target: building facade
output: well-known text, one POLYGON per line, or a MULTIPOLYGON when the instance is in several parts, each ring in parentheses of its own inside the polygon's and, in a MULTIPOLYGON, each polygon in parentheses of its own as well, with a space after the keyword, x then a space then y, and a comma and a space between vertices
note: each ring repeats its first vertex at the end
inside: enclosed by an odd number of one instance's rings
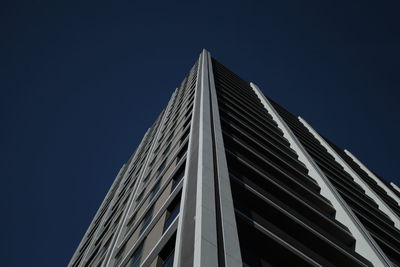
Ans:
POLYGON ((316 132, 304 119, 295 116, 264 95, 255 84, 246 82, 211 57, 204 49, 198 60, 172 96, 167 106, 147 132, 136 151, 121 169, 72 258, 68 266, 150 266, 154 267, 219 266, 400 266, 400 190, 395 184, 386 182, 368 168, 347 150, 343 150, 316 132))

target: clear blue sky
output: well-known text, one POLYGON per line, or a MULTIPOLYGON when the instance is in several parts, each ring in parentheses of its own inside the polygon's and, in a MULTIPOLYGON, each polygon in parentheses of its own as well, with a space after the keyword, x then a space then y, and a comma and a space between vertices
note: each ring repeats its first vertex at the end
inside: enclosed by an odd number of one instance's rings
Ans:
POLYGON ((119 169, 129 157, 146 131, 197 58, 202 48, 208 49, 214 57, 245 79, 256 83, 269 96, 292 112, 303 117, 325 136, 340 146, 349 149, 372 169, 388 180, 399 182, 400 121, 399 116, 400 30, 398 1, 211 1, 181 2, 169 1, 151 2, 147 5, 135 3, 139 1, 10 1, 0 3, 0 43, 1 175, 2 189, 1 200, 2 214, 1 261, 4 266, 66 266, 119 169))

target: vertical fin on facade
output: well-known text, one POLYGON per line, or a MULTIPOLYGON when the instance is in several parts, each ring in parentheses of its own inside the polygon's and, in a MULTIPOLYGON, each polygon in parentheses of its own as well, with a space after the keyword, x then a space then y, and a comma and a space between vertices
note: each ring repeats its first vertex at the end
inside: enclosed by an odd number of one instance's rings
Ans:
MULTIPOLYGON (((386 191, 386 193, 396 201, 399 206, 400 204, 400 198, 391 190, 387 187, 385 183, 384 183, 372 172, 357 158, 349 151, 345 149, 344 151, 356 164, 360 166, 361 169, 367 173, 369 177, 370 177, 382 188, 386 191)), ((400 230, 399 224, 397 224, 397 226, 400 230)))
POLYGON ((391 266, 390 262, 385 255, 371 237, 368 232, 353 213, 346 203, 341 197, 309 154, 286 123, 277 112, 260 90, 257 85, 251 83, 251 86, 260 99, 264 106, 278 124, 284 135, 290 143, 291 147, 297 152, 300 161, 304 163, 309 171, 309 175, 315 179, 321 188, 321 194, 329 199, 336 211, 336 219, 348 227, 353 235, 356 239, 356 251, 367 259, 376 266, 391 266))
MULTIPOLYGON (((334 157, 335 161, 339 163, 346 172, 350 174, 354 181, 360 185, 363 190, 365 190, 366 195, 370 197, 377 203, 379 208, 390 217, 391 221, 392 220, 398 229, 400 225, 400 221, 398 217, 379 196, 349 165, 343 160, 340 156, 311 126, 303 119, 299 116, 299 120, 310 132, 333 157, 334 157)), ((382 183, 381 187, 386 186, 381 182, 382 183)), ((375 179, 379 180, 378 178, 375 179)))

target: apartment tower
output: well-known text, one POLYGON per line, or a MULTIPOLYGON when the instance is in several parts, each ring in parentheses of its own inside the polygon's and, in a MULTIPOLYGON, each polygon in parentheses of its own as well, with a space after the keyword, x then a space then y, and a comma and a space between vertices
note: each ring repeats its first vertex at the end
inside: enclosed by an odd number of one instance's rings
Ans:
POLYGON ((203 50, 199 58, 172 96, 167 105, 146 133, 139 146, 128 161, 123 165, 72 258, 68 266, 133 266, 170 267, 308 266, 400 266, 400 190, 396 185, 387 182, 370 170, 351 153, 340 148, 322 136, 303 119, 292 114, 263 94, 257 86, 242 79, 211 57, 209 52, 203 50))

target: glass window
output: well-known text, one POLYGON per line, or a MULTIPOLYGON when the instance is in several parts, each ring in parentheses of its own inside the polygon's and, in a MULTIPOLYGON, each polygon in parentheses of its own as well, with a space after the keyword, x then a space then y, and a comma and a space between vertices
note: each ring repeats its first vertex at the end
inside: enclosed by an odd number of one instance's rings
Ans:
POLYGON ((185 155, 188 149, 188 143, 186 143, 183 148, 182 147, 177 156, 177 162, 179 162, 181 158, 185 155))
POLYGON ((147 212, 144 217, 142 221, 142 225, 141 227, 140 234, 142 234, 147 227, 150 222, 152 218, 153 212, 153 205, 147 212))
POLYGON ((171 147, 171 143, 169 143, 167 147, 165 149, 162 154, 163 156, 167 154, 169 151, 171 147))
POLYGON ((185 167, 185 165, 187 164, 183 163, 180 169, 177 171, 172 179, 172 188, 171 190, 172 192, 179 183, 182 179, 184 175, 185 167))
POLYGON ((146 189, 142 189, 142 190, 137 197, 136 200, 137 203, 140 202, 144 194, 145 190, 146 189))
POLYGON ((174 250, 172 251, 171 252, 162 264, 161 266, 164 267, 171 267, 173 266, 174 258, 174 250))
POLYGON ((143 179, 143 183, 145 183, 149 180, 151 173, 150 173, 143 179))
POLYGON ((166 165, 166 160, 164 160, 158 169, 156 175, 157 176, 163 171, 166 165))
POLYGON ((115 257, 115 261, 114 265, 117 266, 121 261, 123 257, 122 256, 123 252, 125 249, 126 247, 126 243, 118 252, 115 257))
POLYGON ((139 267, 140 265, 141 258, 143 250, 143 247, 144 241, 142 241, 138 248, 137 248, 133 254, 130 259, 130 266, 133 267, 139 267))
POLYGON ((171 267, 173 266, 174 258, 174 251, 176 238, 176 234, 174 234, 166 244, 159 254, 159 260, 157 266, 164 267, 171 267))
POLYGON ((188 136, 190 131, 190 127, 188 127, 183 134, 179 142, 180 145, 185 141, 187 136, 188 136))
POLYGON ((160 180, 158 180, 152 190, 150 195, 149 202, 152 200, 159 190, 160 188, 160 180))
POLYGON ((108 240, 102 248, 101 251, 101 256, 103 256, 106 252, 110 244, 111 238, 108 239, 108 240))
POLYGON ((169 206, 167 209, 167 216, 166 220, 164 224, 164 231, 168 228, 177 216, 179 214, 180 208, 180 196, 181 195, 177 196, 169 206))

